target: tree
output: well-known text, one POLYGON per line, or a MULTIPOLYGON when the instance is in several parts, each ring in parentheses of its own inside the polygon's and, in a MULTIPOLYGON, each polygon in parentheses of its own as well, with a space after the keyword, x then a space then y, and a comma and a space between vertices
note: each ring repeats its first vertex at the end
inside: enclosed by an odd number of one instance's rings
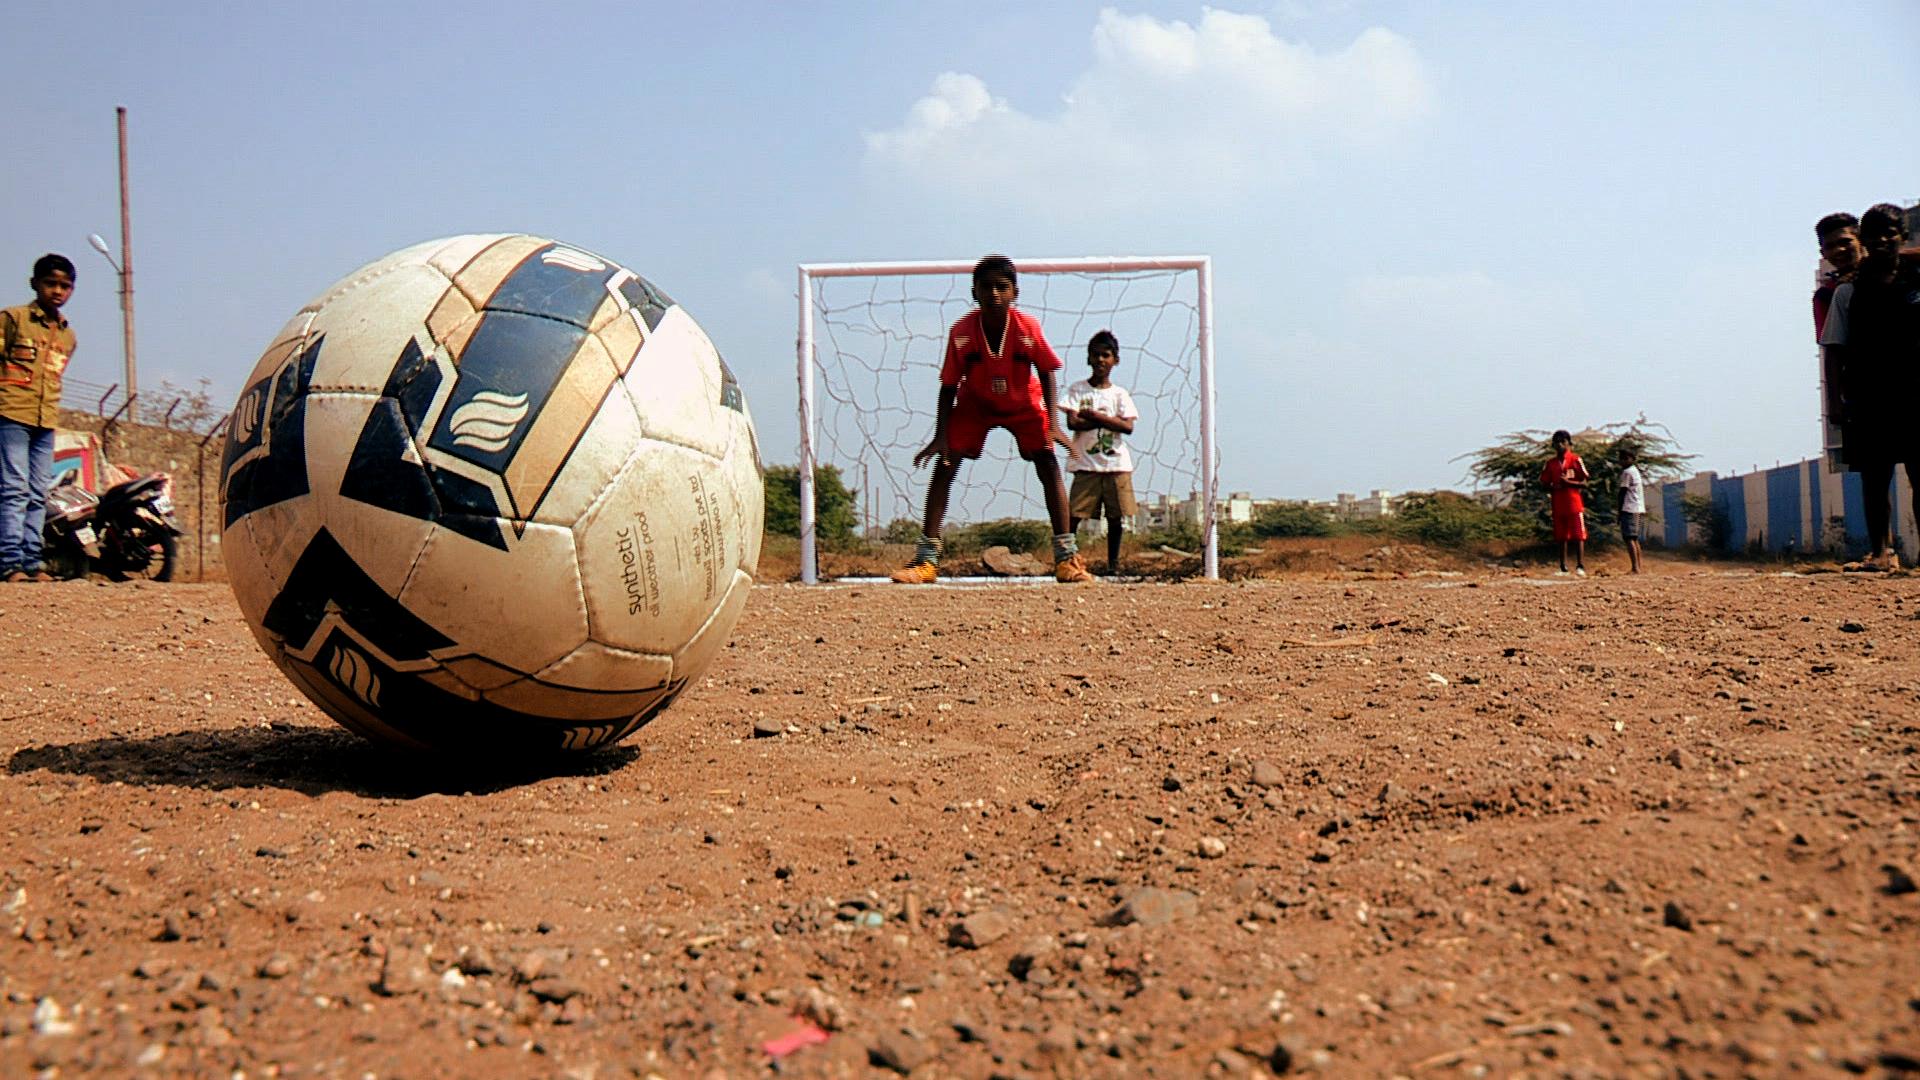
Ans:
POLYGON ((1683 495, 1680 500, 1683 519, 1703 537, 1708 548, 1717 552, 1723 552, 1729 549, 1732 531, 1730 515, 1711 496, 1699 495, 1683 495))
MULTIPOLYGON (((814 481, 816 512, 816 536, 819 542, 830 547, 852 543, 855 537, 856 518, 853 493, 846 487, 837 465, 816 466, 814 481)), ((765 469, 765 527, 767 532, 798 537, 800 530, 800 480, 798 467, 793 465, 773 465, 765 469)))
POLYGON ((141 393, 135 401, 133 411, 137 422, 200 434, 210 432, 226 415, 225 406, 212 398, 210 378, 201 377, 193 388, 183 388, 164 378, 157 391, 141 393))
MULTIPOLYGON (((1619 451, 1632 446, 1639 454, 1638 466, 1644 480, 1649 484, 1684 476, 1696 455, 1682 453, 1666 426, 1648 421, 1643 413, 1633 421, 1609 424, 1573 433, 1573 447, 1588 469, 1591 478, 1584 492, 1590 539, 1603 542, 1612 537, 1618 502, 1619 451)), ((1506 434, 1498 443, 1466 455, 1470 478, 1481 485, 1490 486, 1513 481, 1512 507, 1531 517, 1541 538, 1551 537, 1551 502, 1549 492, 1539 484, 1540 473, 1552 455, 1549 431, 1534 429, 1506 434)))

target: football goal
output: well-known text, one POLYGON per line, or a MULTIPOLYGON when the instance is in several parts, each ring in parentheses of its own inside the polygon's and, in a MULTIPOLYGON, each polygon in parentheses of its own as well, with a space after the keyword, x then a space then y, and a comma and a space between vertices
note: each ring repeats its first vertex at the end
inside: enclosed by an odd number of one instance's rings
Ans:
MULTIPOLYGON (((801 578, 808 584, 818 582, 820 535, 815 475, 821 467, 834 467, 854 498, 855 529, 866 538, 919 532, 927 473, 913 468, 911 458, 931 440, 947 329, 972 308, 971 260, 802 264, 798 268, 798 398, 801 578)), ((1202 574, 1218 577, 1217 452, 1215 444, 1211 257, 1204 256, 1014 259, 1020 275, 1017 306, 1040 320, 1049 342, 1065 363, 1056 379, 1063 405, 1069 385, 1087 376, 1086 341, 1099 330, 1109 329, 1120 339, 1121 358, 1112 380, 1130 391, 1140 412, 1130 444, 1140 514, 1127 528, 1197 535, 1202 574)), ((948 512, 949 529, 1007 518, 1046 519, 1045 506, 1031 465, 1019 458, 1010 434, 994 432, 981 459, 962 467, 948 512)))

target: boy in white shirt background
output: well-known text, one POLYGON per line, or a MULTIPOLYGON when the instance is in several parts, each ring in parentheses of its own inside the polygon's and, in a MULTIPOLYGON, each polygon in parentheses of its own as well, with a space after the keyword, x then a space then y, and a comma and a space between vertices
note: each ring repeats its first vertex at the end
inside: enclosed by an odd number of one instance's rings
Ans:
POLYGON ((1124 438, 1133 432, 1138 411, 1129 392, 1110 378, 1119 361, 1119 344, 1113 332, 1103 329, 1090 337, 1087 348, 1091 377, 1072 383, 1058 405, 1066 415, 1066 426, 1072 433, 1068 469, 1073 475, 1068 507, 1075 532, 1082 521, 1104 515, 1107 525, 1107 574, 1117 573, 1124 521, 1138 512, 1131 480, 1133 461, 1124 438))
POLYGON ((1645 512, 1644 480, 1637 466, 1637 451, 1630 446, 1618 451, 1621 467, 1617 482, 1620 504, 1618 517, 1622 536, 1630 556, 1632 573, 1639 574, 1642 568, 1641 530, 1645 512))

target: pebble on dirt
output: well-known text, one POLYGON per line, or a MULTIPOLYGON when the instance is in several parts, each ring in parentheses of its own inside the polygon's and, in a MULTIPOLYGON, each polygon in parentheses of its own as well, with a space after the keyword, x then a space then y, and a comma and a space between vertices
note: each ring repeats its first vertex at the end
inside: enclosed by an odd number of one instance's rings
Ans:
POLYGON ((883 1032, 875 1041, 869 1052, 870 1061, 878 1066, 890 1069, 903 1075, 910 1073, 933 1058, 933 1053, 917 1035, 905 1029, 883 1032))
POLYGON ((1881 868, 1888 877, 1882 891, 1890 896, 1908 895, 1916 892, 1916 884, 1912 876, 1901 867, 1889 863, 1881 868))
POLYGON ((977 949, 987 946, 1003 937, 1014 928, 1014 920, 1010 912, 1003 908, 997 907, 972 914, 958 921, 952 926, 949 936, 949 943, 962 948, 977 949))
POLYGON ((1183 890, 1154 887, 1143 887, 1126 895, 1115 909, 1103 921, 1109 926, 1120 926, 1136 924, 1146 927, 1161 926, 1198 913, 1198 896, 1183 890))
POLYGON ((1691 933, 1694 927, 1694 921, 1690 914, 1676 901, 1670 900, 1665 903, 1663 911, 1663 924, 1668 927, 1691 933))

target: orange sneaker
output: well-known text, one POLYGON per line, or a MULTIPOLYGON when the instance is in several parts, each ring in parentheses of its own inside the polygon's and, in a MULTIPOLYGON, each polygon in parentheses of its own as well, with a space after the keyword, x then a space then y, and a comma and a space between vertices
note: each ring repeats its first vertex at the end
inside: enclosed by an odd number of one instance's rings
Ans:
POLYGON ((1077 553, 1056 563, 1054 573, 1057 582, 1066 583, 1080 583, 1094 580, 1094 575, 1087 569, 1081 556, 1077 553))
POLYGON ((907 584, 927 584, 934 583, 938 576, 937 566, 933 563, 917 562, 895 571, 891 575, 891 580, 896 583, 907 584))

